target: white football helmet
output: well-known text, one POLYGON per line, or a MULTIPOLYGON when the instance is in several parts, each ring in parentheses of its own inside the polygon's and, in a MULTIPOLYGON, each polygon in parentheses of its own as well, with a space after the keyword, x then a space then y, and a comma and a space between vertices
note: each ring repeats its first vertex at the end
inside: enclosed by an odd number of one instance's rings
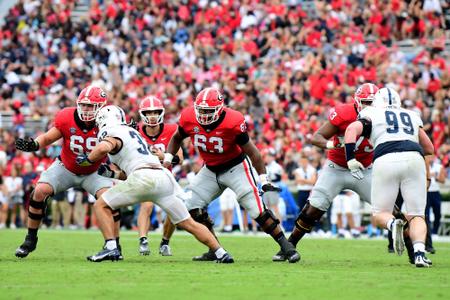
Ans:
POLYGON ((382 88, 378 90, 378 91, 375 95, 372 105, 372 106, 376 107, 385 108, 400 108, 401 106, 401 100, 399 95, 396 91, 391 88, 382 88))
POLYGON ((102 108, 97 112, 95 120, 98 127, 100 129, 104 127, 110 127, 120 125, 125 125, 126 123, 126 119, 124 111, 119 107, 113 105, 109 105, 102 108))

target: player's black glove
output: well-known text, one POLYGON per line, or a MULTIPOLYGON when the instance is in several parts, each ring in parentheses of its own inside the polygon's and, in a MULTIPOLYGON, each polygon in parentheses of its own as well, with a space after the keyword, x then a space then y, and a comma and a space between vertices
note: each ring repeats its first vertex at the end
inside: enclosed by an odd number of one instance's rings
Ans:
POLYGON ((268 181, 268 176, 265 174, 261 174, 260 177, 261 185, 261 189, 262 193, 269 192, 269 191, 280 192, 281 190, 282 189, 268 181))
POLYGON ((88 159, 88 155, 86 154, 81 154, 83 155, 78 155, 76 158, 76 163, 81 166, 85 167, 90 166, 94 163, 88 159))
POLYGON ((116 171, 112 170, 108 164, 101 164, 97 172, 100 175, 104 177, 113 178, 117 179, 119 174, 116 171))
POLYGON ((138 131, 139 131, 139 126, 137 122, 132 118, 131 118, 130 122, 126 125, 128 126, 138 131))
POLYGON ((16 149, 26 152, 34 152, 38 150, 39 150, 39 143, 33 139, 31 137, 29 140, 21 139, 23 138, 18 138, 17 140, 16 138, 15 145, 16 149))

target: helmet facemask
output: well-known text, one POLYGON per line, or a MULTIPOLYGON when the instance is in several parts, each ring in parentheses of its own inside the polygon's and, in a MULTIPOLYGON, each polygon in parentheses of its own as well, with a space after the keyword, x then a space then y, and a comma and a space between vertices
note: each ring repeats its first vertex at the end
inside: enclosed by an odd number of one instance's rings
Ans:
POLYGON ((221 104, 221 105, 213 107, 198 105, 194 105, 196 118, 198 122, 202 125, 209 125, 217 121, 220 117, 220 115, 223 109, 223 104, 221 104))
POLYGON ((164 115, 165 111, 163 107, 162 109, 143 109, 139 111, 143 123, 149 126, 156 126, 163 123, 164 119, 164 115), (150 115, 150 112, 154 113, 150 115))

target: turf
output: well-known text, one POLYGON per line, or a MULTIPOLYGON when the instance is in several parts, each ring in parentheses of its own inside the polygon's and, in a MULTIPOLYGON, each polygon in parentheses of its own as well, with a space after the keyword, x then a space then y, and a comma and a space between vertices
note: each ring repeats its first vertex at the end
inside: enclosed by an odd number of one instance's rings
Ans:
POLYGON ((160 235, 152 234, 150 238, 152 254, 146 258, 137 255, 137 238, 134 232, 123 233, 121 240, 126 260, 115 263, 108 262, 94 263, 86 261, 85 256, 99 250, 102 244, 99 232, 42 230, 39 235, 40 241, 37 250, 24 260, 13 257, 14 250, 22 241, 25 231, 2 230, 0 234, 0 299, 205 299, 399 299, 450 299, 450 243, 436 243, 437 254, 431 256, 434 266, 429 269, 416 269, 407 263, 407 256, 400 257, 386 253, 386 242, 377 240, 329 240, 305 239, 300 246, 302 261, 296 264, 274 263, 270 260, 277 248, 270 238, 247 236, 222 236, 221 241, 237 260, 233 265, 193 262, 190 257, 202 253, 204 248, 191 237, 183 234, 176 234, 171 243, 174 257, 161 257, 156 253, 160 235))

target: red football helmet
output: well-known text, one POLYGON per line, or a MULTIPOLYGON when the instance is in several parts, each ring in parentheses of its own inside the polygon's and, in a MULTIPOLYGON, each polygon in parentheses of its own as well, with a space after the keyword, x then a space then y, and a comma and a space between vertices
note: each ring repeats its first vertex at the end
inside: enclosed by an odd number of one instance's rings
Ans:
POLYGON ((107 97, 106 92, 102 89, 98 87, 90 85, 82 90, 78 97, 76 102, 77 104, 77 111, 79 118, 83 121, 93 121, 98 111, 105 105, 107 101, 107 97))
POLYGON ((210 87, 202 90, 197 96, 194 102, 195 113, 197 121, 202 125, 208 125, 216 122, 219 118, 224 109, 224 105, 223 96, 218 89, 210 87))
POLYGON ((363 108, 363 105, 371 105, 374 99, 375 95, 379 89, 375 84, 369 83, 365 83, 361 85, 360 85, 356 91, 354 95, 354 99, 358 112, 363 108))
POLYGON ((155 126, 160 124, 163 123, 164 119, 164 114, 165 110, 163 106, 162 101, 158 98, 154 96, 151 95, 146 97, 140 102, 139 108, 139 112, 142 120, 144 124, 151 126, 155 126), (146 116, 145 112, 151 112, 149 111, 154 111, 158 112, 158 116, 146 116))

